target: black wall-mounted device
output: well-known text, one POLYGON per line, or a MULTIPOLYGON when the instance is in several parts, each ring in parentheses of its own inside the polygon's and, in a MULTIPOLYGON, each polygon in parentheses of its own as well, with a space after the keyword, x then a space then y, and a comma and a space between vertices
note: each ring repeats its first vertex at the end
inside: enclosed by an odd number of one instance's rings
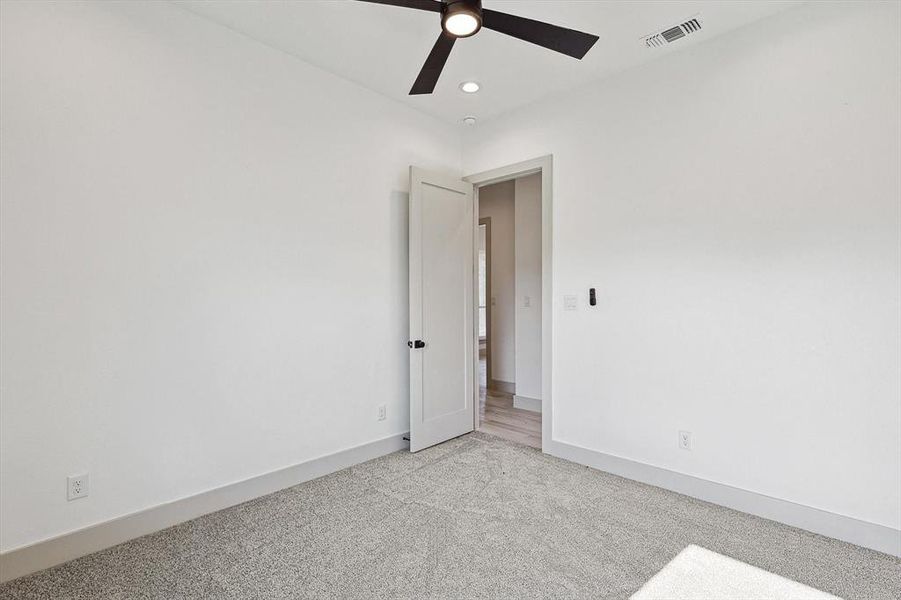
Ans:
POLYGON ((589 295, 589 303, 591 306, 595 306, 597 304, 595 288, 590 288, 589 295))

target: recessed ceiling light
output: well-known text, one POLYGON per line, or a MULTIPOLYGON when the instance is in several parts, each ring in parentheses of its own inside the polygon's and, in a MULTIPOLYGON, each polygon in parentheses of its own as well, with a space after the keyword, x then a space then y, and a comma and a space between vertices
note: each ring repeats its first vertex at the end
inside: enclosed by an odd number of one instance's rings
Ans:
POLYGON ((467 116, 462 119, 462 123, 468 126, 473 126, 476 124, 477 120, 475 116, 467 116))
POLYGON ((477 82, 473 81, 467 81, 460 84, 459 89, 465 93, 472 94, 478 92, 480 88, 480 86, 477 82))

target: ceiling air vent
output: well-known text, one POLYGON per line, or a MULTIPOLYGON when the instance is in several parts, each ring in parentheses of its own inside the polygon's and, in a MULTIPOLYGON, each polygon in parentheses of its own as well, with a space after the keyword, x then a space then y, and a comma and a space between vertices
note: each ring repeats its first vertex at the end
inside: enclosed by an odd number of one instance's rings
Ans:
POLYGON ((702 26, 702 21, 699 14, 694 17, 678 25, 658 32, 642 38, 646 46, 651 48, 664 46, 693 33, 701 30, 702 26))

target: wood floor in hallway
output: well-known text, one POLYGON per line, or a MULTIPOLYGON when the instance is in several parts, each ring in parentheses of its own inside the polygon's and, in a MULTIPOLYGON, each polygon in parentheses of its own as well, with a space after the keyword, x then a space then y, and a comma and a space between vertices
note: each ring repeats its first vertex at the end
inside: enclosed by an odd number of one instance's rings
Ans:
POLYGON ((521 409, 513 407, 513 395, 506 393, 486 388, 486 361, 484 356, 480 356, 480 386, 479 390, 480 402, 480 430, 486 433, 541 449, 541 413, 521 409))

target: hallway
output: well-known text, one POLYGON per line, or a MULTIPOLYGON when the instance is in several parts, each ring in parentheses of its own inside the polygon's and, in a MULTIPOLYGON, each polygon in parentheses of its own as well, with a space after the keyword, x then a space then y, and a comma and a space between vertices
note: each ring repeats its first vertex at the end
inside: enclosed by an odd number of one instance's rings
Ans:
POLYGON ((509 393, 487 389, 486 360, 484 350, 480 350, 479 371, 480 431, 537 448, 541 449, 541 413, 515 408, 513 404, 513 396, 509 393))

